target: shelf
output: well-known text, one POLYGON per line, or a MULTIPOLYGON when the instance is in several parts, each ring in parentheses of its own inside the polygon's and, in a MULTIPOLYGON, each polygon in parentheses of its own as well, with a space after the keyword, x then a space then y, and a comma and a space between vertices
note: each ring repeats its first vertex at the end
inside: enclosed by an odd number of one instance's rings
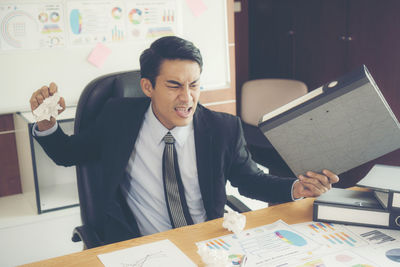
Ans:
MULTIPOLYGON (((58 166, 47 156, 45 152, 36 140, 31 136, 31 128, 34 122, 33 116, 31 112, 23 112, 15 115, 14 120, 16 135, 19 165, 20 169, 22 189, 24 196, 30 201, 32 205, 37 207, 37 214, 79 205, 75 166, 68 167, 58 166)), ((65 133, 69 135, 73 134, 74 124, 74 115, 76 111, 76 107, 68 107, 57 119, 58 123, 65 133)))

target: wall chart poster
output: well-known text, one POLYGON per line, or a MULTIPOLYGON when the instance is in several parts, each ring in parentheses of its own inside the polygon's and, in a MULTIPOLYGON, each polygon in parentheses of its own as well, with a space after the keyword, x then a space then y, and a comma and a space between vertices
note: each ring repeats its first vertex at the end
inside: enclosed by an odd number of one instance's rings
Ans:
POLYGON ((119 42, 125 40, 126 36, 125 22, 123 14, 124 3, 121 1, 67 1, 67 14, 69 29, 69 40, 71 45, 94 44, 101 42, 119 42))
POLYGON ((67 1, 67 9, 69 29, 69 39, 71 45, 93 44, 99 42, 114 43, 124 41, 143 41, 152 40, 164 36, 178 34, 177 11, 177 0, 166 0, 154 1, 144 0, 138 1, 133 0, 129 1, 67 1))
POLYGON ((177 0, 95 0, 66 0, 62 1, 44 1, 40 2, 24 1, 16 3, 0 3, 0 52, 25 49, 31 50, 47 48, 66 47, 72 47, 84 45, 94 45, 98 43, 145 42, 154 40, 160 37, 171 35, 180 35, 181 31, 178 22, 179 16, 179 9, 177 0))
POLYGON ((30 3, 4 4, 0 3, 0 51, 27 49, 36 49, 60 47, 65 46, 65 28, 63 14, 63 6, 59 3, 30 3))
POLYGON ((127 1, 127 8, 128 26, 129 38, 136 40, 149 40, 171 35, 178 35, 179 33, 177 19, 178 18, 177 14, 178 12, 177 1, 150 1, 143 0, 139 1, 127 1))

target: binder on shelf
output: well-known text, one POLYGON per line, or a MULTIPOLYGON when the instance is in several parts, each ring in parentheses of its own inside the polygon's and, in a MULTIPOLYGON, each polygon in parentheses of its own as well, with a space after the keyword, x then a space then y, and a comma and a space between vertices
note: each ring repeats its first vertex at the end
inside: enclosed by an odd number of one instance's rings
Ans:
POLYGON ((315 199, 313 206, 313 221, 329 222, 362 226, 383 228, 400 229, 400 211, 398 212, 392 211, 384 208, 376 198, 374 192, 370 191, 359 191, 336 188, 332 188, 331 190, 315 199))
POLYGON ((325 168, 339 174, 400 148, 400 125, 366 67, 363 66, 355 71, 323 86, 265 115, 260 119, 259 128, 264 134, 295 174, 302 174, 310 170, 318 172, 325 168))
POLYGON ((370 188, 374 193, 376 197, 383 207, 391 210, 400 209, 400 166, 395 166, 376 164, 371 169, 364 178, 357 183, 357 186, 370 188))

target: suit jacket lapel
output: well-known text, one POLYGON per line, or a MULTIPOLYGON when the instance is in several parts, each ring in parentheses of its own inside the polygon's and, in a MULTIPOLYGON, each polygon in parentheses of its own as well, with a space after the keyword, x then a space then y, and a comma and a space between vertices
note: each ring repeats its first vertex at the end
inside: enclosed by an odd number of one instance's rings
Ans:
POLYGON ((146 99, 143 101, 135 101, 132 106, 130 112, 126 112, 126 117, 121 119, 129 123, 125 123, 126 127, 124 130, 124 134, 120 141, 121 147, 121 151, 123 151, 121 160, 124 167, 125 168, 131 155, 144 119, 144 115, 148 108, 149 107, 150 99, 146 99))
POLYGON ((213 141, 212 137, 211 130, 207 121, 203 108, 199 105, 194 116, 194 132, 196 152, 197 166, 198 176, 201 194, 208 219, 212 219, 212 209, 214 201, 214 191, 212 179, 213 175, 213 171, 212 146, 213 141))

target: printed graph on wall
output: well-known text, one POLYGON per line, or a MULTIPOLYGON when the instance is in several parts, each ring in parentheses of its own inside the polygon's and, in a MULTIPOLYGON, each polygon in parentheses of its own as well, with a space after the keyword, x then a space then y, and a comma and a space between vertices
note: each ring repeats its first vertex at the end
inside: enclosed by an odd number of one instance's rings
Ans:
POLYGON ((172 35, 179 35, 179 32, 177 20, 177 16, 178 10, 177 1, 173 0, 167 0, 154 2, 141 0, 142 1, 131 1, 127 2, 128 26, 128 36, 130 39, 137 40, 155 39, 160 37, 172 35))
POLYGON ((0 4, 0 47, 2 51, 8 50, 25 49, 34 49, 60 47, 64 45, 65 41, 62 16, 62 8, 60 4, 39 4, 19 3, 18 5, 0 4))

